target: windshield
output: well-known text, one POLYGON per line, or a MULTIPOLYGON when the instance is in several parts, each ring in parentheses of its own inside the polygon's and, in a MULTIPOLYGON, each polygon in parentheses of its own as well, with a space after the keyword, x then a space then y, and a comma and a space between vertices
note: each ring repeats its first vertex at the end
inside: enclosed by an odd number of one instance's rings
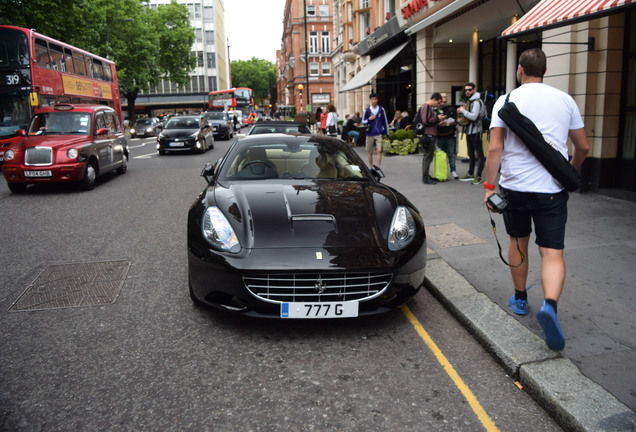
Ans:
POLYGON ((141 119, 136 122, 136 125, 139 126, 152 125, 152 121, 149 119, 141 119))
POLYGON ((0 98, 0 139, 8 138, 16 136, 15 131, 21 129, 26 131, 31 115, 31 111, 28 92, 10 92, 2 94, 0 98))
POLYGON ((164 129, 199 129, 199 118, 186 118, 180 117, 182 118, 173 118, 169 120, 164 129))
POLYGON ((226 120, 226 114, 221 112, 209 112, 211 113, 206 113, 205 116, 207 119, 216 120, 226 120))
POLYGON ((305 134, 309 134, 311 133, 309 129, 305 124, 295 125, 262 125, 256 124, 250 132, 250 135, 262 134, 277 133, 281 133, 292 134, 296 133, 305 134))
POLYGON ((224 162, 220 175, 220 181, 267 179, 328 179, 351 180, 368 180, 367 171, 363 169, 363 163, 355 154, 350 152, 340 144, 327 142, 309 141, 295 141, 278 140, 274 138, 271 142, 264 144, 246 143, 240 143, 235 146, 224 162))
POLYGON ((32 120, 29 128, 28 135, 33 135, 37 136, 46 135, 89 135, 91 128, 91 113, 61 112, 49 112, 35 115, 32 120))
POLYGON ((29 54, 26 34, 20 31, 13 29, 0 28, 0 66, 17 65, 29 65, 29 54))

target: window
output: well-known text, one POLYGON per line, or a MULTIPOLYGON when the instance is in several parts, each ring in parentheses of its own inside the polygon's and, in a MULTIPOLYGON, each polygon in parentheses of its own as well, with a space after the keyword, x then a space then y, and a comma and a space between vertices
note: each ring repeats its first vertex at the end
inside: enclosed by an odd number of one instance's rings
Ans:
POLYGON ((360 0, 360 8, 365 9, 370 8, 370 0, 360 0))
POLYGON ((311 76, 315 76, 319 75, 319 70, 320 64, 317 62, 311 62, 310 65, 310 74, 311 76))
POLYGON ((322 65, 322 75, 331 75, 331 63, 327 62, 323 62, 322 65))
POLYGON ((215 53, 207 52, 207 64, 208 68, 215 68, 216 66, 216 62, 215 53))
POLYGON ((95 118, 95 134, 97 134, 97 130, 101 128, 107 128, 107 124, 105 119, 104 117, 104 113, 98 113, 95 118))
POLYGON ((194 5, 195 11, 195 18, 201 18, 201 5, 199 3, 195 3, 194 5))
POLYGON ((87 76, 91 78, 93 78, 94 73, 93 68, 93 61, 92 57, 88 56, 85 57, 86 61, 86 68, 87 76))
POLYGON ((39 38, 35 40, 35 50, 36 58, 38 66, 44 68, 51 69, 51 67, 48 50, 47 42, 44 40, 39 38))
POLYGON ((310 31, 309 34, 309 53, 313 54, 317 54, 318 52, 318 32, 314 31, 310 31))
POLYGON ((204 20, 212 20, 214 17, 214 12, 213 7, 204 5, 203 12, 203 16, 204 20))
POLYGON ((76 52, 74 52, 74 63, 75 73, 79 76, 86 76, 86 68, 84 60, 84 55, 80 53, 76 52))
POLYGON ((330 51, 330 33, 328 32, 323 31, 321 34, 321 51, 324 53, 329 53, 330 51))
POLYGON ((205 43, 209 45, 214 44, 214 31, 212 30, 206 30, 205 33, 205 43))
POLYGON ((74 73, 74 69, 72 53, 70 49, 66 48, 64 48, 64 71, 72 74, 74 73))
POLYGON ((202 43, 203 41, 203 36, 202 29, 197 29, 195 30, 196 38, 196 42, 198 43, 202 43))
POLYGON ((307 16, 316 16, 316 6, 314 5, 307 5, 307 16))
POLYGON ((100 80, 104 80, 104 69, 101 60, 96 59, 95 58, 93 62, 94 70, 94 74, 96 79, 100 80))
POLYGON ((199 67, 203 67, 204 65, 204 61, 203 52, 199 51, 200 52, 197 52, 198 65, 199 67))
POLYGON ((113 78, 112 74, 111 65, 107 63, 105 64, 104 65, 104 70, 105 80, 108 82, 113 82, 113 78))
POLYGON ((62 47, 56 44, 50 43, 50 52, 52 64, 52 69, 58 71, 65 72, 64 57, 62 47))
POLYGON ((319 12, 320 16, 328 17, 329 15, 329 5, 320 5, 319 8, 319 12))

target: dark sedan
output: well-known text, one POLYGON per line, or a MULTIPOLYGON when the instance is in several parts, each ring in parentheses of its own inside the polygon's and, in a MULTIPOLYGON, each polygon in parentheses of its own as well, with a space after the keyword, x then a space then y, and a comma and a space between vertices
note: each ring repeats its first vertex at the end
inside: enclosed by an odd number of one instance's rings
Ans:
POLYGON ((177 151, 189 151, 194 150, 203 153, 209 149, 214 148, 214 139, 212 130, 206 119, 201 116, 180 116, 178 117, 173 117, 168 121, 157 139, 157 149, 160 155, 164 155, 168 151, 172 152, 177 151))
POLYGON ((204 117, 211 126, 213 130, 214 137, 222 137, 227 140, 231 139, 234 134, 234 129, 233 122, 227 112, 219 111, 215 111, 211 112, 205 112, 204 117))
POLYGON ((162 126, 158 118, 146 118, 138 119, 134 126, 130 128, 130 132, 131 138, 134 138, 150 136, 157 136, 162 126))
POLYGON ((384 176, 379 168, 369 170, 359 156, 341 140, 309 135, 268 134, 247 137, 235 143, 215 166, 207 164, 202 173, 209 184, 192 205, 188 215, 188 262, 190 295, 194 301, 245 315, 288 318, 343 318, 384 312, 404 304, 416 294, 424 282, 426 258, 426 238, 423 219, 417 209, 400 193, 379 181, 384 176))
POLYGON ((255 135, 275 133, 298 134, 310 134, 311 132, 309 128, 306 124, 301 122, 281 121, 262 121, 254 124, 247 133, 247 135, 255 135))

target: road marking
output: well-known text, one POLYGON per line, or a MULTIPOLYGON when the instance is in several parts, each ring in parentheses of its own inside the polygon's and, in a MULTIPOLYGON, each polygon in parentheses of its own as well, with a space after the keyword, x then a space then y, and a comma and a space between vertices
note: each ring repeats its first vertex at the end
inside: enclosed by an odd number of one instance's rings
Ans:
POLYGON ((464 383, 451 364, 437 346, 433 340, 407 306, 401 306, 402 311, 431 351, 435 356, 440 364, 461 392, 487 431, 490 432, 499 431, 495 424, 490 418, 472 392, 468 386, 464 383))
POLYGON ((138 156, 134 156, 133 159, 150 158, 155 156, 157 154, 153 153, 149 153, 151 154, 142 155, 138 156))

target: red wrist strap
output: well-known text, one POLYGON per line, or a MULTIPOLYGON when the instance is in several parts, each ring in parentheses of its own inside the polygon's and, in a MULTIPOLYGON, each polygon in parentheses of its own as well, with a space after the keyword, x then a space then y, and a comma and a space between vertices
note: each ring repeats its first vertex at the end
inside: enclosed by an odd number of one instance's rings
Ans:
POLYGON ((497 185, 492 184, 488 184, 488 183, 484 181, 484 188, 490 190, 494 190, 496 186, 497 185))

